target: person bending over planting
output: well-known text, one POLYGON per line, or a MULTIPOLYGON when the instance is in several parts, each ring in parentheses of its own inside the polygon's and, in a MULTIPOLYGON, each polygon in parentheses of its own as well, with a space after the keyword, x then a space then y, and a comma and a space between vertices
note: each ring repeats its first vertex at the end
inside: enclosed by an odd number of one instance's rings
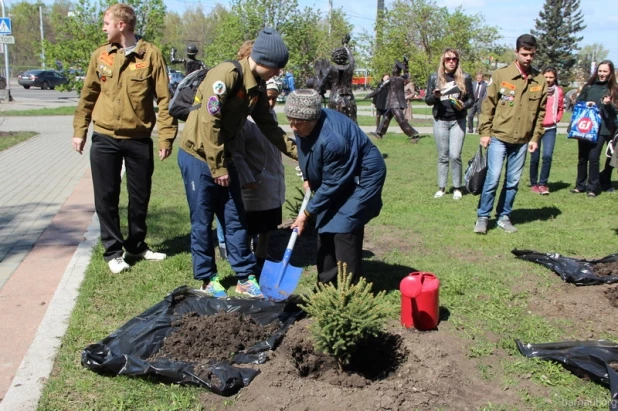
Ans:
POLYGON ((386 167, 382 155, 366 135, 354 121, 337 111, 322 108, 322 98, 316 90, 300 89, 289 94, 284 110, 296 138, 299 164, 305 180, 305 189, 310 188, 314 193, 305 210, 292 225, 301 236, 309 217, 314 216, 318 235, 318 250, 317 265, 319 282, 337 282, 337 262, 347 263, 348 270, 357 281, 362 274, 362 250, 365 225, 380 213, 382 206, 381 195, 386 176, 386 167))

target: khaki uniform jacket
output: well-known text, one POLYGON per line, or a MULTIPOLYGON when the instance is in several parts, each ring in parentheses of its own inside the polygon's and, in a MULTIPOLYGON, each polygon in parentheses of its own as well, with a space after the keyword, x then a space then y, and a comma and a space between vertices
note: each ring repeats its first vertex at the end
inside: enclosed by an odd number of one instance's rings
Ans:
POLYGON ((226 160, 231 160, 231 150, 225 147, 226 143, 234 139, 243 126, 249 114, 265 137, 282 152, 293 159, 297 159, 296 148, 294 141, 287 139, 286 133, 279 127, 277 122, 269 111, 267 96, 265 92, 265 83, 254 76, 250 69, 248 58, 239 61, 243 71, 243 83, 236 95, 230 95, 238 76, 235 66, 229 62, 222 63, 211 69, 198 89, 195 98, 196 104, 201 103, 201 107, 190 113, 182 133, 180 147, 188 153, 208 164, 213 178, 227 175, 226 160))
POLYGON ((480 119, 479 136, 493 136, 506 143, 521 144, 531 141, 538 142, 544 132, 542 122, 545 116, 547 93, 547 89, 544 77, 532 67, 527 82, 523 77, 514 61, 509 66, 496 70, 493 74, 490 82, 487 87, 487 97, 483 100, 480 119))
POLYGON ((164 59, 158 48, 140 38, 133 52, 125 56, 125 50, 109 43, 98 48, 92 55, 74 118, 74 137, 86 138, 90 120, 94 122, 94 131, 119 139, 142 138, 149 138, 156 123, 159 137, 159 149, 170 149, 177 133, 177 120, 170 116, 168 109, 170 98, 168 86, 168 76, 164 59), (158 119, 153 108, 155 98, 159 109, 158 119))

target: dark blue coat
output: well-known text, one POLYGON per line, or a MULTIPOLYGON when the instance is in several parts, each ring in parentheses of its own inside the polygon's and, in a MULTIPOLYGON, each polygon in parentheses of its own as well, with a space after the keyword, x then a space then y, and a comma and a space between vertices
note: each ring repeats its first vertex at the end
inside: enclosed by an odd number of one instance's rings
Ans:
POLYGON ((328 109, 323 109, 321 117, 311 134, 303 138, 297 136, 298 160, 305 179, 309 181, 311 189, 315 192, 307 207, 309 213, 316 216, 316 227, 319 233, 349 233, 368 223, 371 219, 379 215, 382 205, 381 194, 386 175, 386 168, 382 155, 357 124, 341 113, 328 109))

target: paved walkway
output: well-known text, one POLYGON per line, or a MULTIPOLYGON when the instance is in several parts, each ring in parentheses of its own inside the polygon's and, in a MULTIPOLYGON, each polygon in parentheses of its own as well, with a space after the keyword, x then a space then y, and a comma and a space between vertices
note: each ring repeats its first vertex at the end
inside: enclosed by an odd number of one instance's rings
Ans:
MULTIPOLYGON (((72 133, 72 117, 5 117, 0 126, 1 131, 35 131, 41 134, 0 153, 0 199, 0 289, 20 264, 31 249, 75 188, 89 166, 87 151, 81 157, 73 151, 70 144, 72 133)), ((84 232, 68 232, 64 235, 81 237, 84 232)))
POLYGON ((74 294, 66 292, 66 286, 58 286, 72 277, 66 275, 78 245, 84 241, 84 234, 92 222, 94 207, 87 151, 81 156, 72 150, 70 143, 72 132, 72 117, 6 117, 1 119, 0 131, 33 131, 41 134, 0 153, 0 247, 0 361, 0 409, 35 409, 40 390, 51 369, 57 348, 65 331, 79 284, 73 286, 74 294), (20 368, 27 359, 37 358, 29 353, 37 335, 41 335, 38 353, 43 354, 29 370, 47 370, 47 374, 38 375, 32 381, 36 383, 38 391, 27 385, 25 380, 16 381, 20 368), (11 406, 9 398, 3 400, 13 380, 13 387, 24 387, 30 403, 20 401, 11 406), (62 297, 71 296, 70 300, 64 302, 65 310, 52 309, 57 291, 62 297), (44 316, 53 314, 45 323, 44 316))

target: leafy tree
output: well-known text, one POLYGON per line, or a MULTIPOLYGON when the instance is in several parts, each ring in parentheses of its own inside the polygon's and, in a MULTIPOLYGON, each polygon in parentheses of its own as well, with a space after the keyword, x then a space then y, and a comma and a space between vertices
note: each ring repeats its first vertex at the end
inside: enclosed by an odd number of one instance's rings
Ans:
MULTIPOLYGON (((75 80, 76 73, 67 71, 72 69, 79 70, 86 70, 90 61, 90 57, 94 50, 105 42, 105 35, 102 30, 102 14, 110 5, 116 2, 112 0, 76 0, 67 10, 63 7, 52 7, 51 22, 55 28, 55 42, 45 40, 46 59, 49 66, 60 65, 69 78, 69 83, 63 87, 70 90, 77 90, 81 89, 81 82, 75 80)), ((135 9, 137 17, 136 28, 136 34, 141 35, 147 40, 157 44, 163 33, 165 9, 162 0, 131 0, 127 2, 135 9)))
POLYGON ((585 79, 590 74, 590 70, 593 62, 597 64, 602 61, 608 58, 609 50, 605 49, 603 45, 599 43, 595 43, 583 46, 580 50, 578 54, 578 62, 577 67, 580 71, 585 79))
POLYGON ((493 45, 499 37, 497 28, 486 25, 482 15, 466 15, 461 7, 451 12, 448 8, 438 6, 434 0, 395 0, 391 7, 385 11, 377 21, 376 32, 381 33, 380 44, 377 48, 376 43, 370 39, 373 73, 390 73, 396 59, 401 60, 404 55, 408 55, 410 74, 415 84, 425 84, 431 72, 436 70, 441 55, 444 49, 448 47, 459 49, 464 70, 472 72, 482 65, 493 45))
POLYGON ((352 28, 345 20, 345 16, 342 11, 338 10, 333 11, 330 21, 322 16, 320 12, 311 8, 299 9, 297 1, 293 0, 283 2, 272 0, 234 0, 231 5, 229 13, 220 15, 215 28, 212 42, 206 46, 206 63, 211 66, 227 59, 234 58, 237 50, 244 41, 255 39, 263 27, 273 27, 281 34, 290 51, 290 59, 287 67, 292 70, 299 80, 313 75, 313 62, 320 57, 330 57, 332 49, 341 45, 341 39, 346 32, 350 32, 352 28), (327 34, 330 25, 332 35, 327 34))
MULTIPOLYGON (((12 21, 12 25, 13 35, 16 40, 15 46, 10 46, 9 56, 13 67, 17 66, 17 70, 21 71, 30 68, 41 67, 42 62, 40 57, 41 47, 41 41, 39 27, 40 23, 39 18, 39 6, 43 6, 43 13, 46 17, 49 7, 42 3, 29 3, 25 1, 21 1, 10 6, 9 11, 12 21)), ((44 33, 48 39, 52 31, 49 20, 50 19, 44 18, 43 23, 44 33)))
POLYGON ((571 70, 577 64, 577 57, 574 53, 578 48, 577 44, 584 38, 577 34, 587 27, 583 22, 583 15, 580 9, 580 0, 545 0, 543 8, 539 13, 539 18, 535 19, 535 28, 531 33, 537 37, 538 42, 537 57, 535 62, 538 67, 544 67, 550 65, 555 66, 559 70, 561 77, 568 76, 571 70))

